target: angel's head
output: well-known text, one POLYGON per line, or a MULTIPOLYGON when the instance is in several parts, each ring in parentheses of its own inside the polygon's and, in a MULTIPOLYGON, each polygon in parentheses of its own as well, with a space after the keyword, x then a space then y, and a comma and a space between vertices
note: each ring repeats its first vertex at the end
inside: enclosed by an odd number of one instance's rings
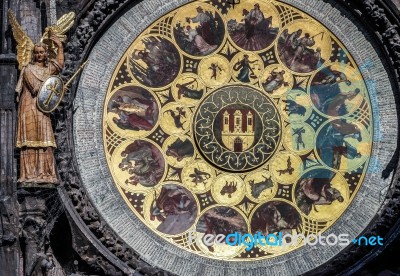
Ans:
POLYGON ((45 44, 41 42, 37 43, 36 43, 33 48, 32 59, 32 63, 43 63, 46 67, 48 63, 48 46, 45 44))

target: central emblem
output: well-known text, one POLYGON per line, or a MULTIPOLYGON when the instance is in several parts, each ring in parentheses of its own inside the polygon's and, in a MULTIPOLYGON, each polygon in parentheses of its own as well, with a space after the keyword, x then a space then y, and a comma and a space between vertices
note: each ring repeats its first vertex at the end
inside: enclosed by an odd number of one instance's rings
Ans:
POLYGON ((260 166, 270 159, 277 148, 281 137, 281 120, 276 107, 269 97, 250 87, 233 85, 221 88, 217 90, 204 99, 196 111, 194 123, 194 136, 199 150, 205 158, 216 166, 224 170, 236 172, 241 172, 251 170, 260 166))
POLYGON ((238 105, 234 105, 230 107, 221 110, 216 119, 214 126, 218 125, 218 129, 213 130, 216 132, 221 130, 220 125, 222 121, 222 131, 221 134, 222 142, 225 146, 228 149, 235 152, 242 152, 247 150, 253 146, 255 139, 255 117, 258 116, 254 110, 246 107, 242 108, 238 105), (220 121, 217 123, 218 119, 220 121))

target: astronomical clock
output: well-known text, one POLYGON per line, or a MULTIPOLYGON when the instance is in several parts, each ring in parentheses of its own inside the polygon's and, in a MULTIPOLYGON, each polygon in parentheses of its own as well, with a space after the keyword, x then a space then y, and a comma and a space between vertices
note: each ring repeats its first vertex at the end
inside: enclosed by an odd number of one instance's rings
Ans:
POLYGON ((114 232, 146 262, 179 275, 264 275, 266 270, 273 274, 303 274, 339 255, 346 246, 335 244, 329 246, 305 244, 307 237, 347 234, 351 241, 362 233, 377 213, 391 184, 391 178, 382 179, 382 171, 387 167, 397 145, 397 123, 395 99, 385 62, 380 59, 381 54, 355 20, 332 1, 268 0, 227 1, 215 0, 193 1, 174 1, 146 0, 130 6, 120 15, 98 39, 87 56, 88 62, 79 81, 74 102, 73 137, 80 180, 97 212, 114 232), (207 243, 204 238, 208 235, 228 235, 233 233, 252 234, 290 234, 296 237, 288 246, 254 245, 249 251, 244 244, 231 246, 228 239, 220 243, 207 243))

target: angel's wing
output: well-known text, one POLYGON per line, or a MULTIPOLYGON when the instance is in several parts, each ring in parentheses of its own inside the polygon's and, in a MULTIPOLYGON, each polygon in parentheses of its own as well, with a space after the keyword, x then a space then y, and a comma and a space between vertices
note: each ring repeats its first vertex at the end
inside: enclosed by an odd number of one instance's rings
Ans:
POLYGON ((53 25, 46 27, 45 31, 40 41, 48 45, 49 52, 49 56, 50 58, 54 58, 55 57, 57 52, 57 48, 50 39, 51 34, 56 34, 60 40, 61 42, 65 42, 67 37, 65 34, 69 29, 73 26, 75 18, 75 12, 71 12, 64 15, 57 21, 56 25, 53 25))
POLYGON ((22 28, 17 21, 17 20, 14 13, 10 10, 8 10, 8 19, 10 24, 12 28, 13 35, 17 43, 17 58, 19 65, 19 69, 21 69, 28 64, 31 60, 32 51, 34 47, 34 45, 32 41, 23 30, 22 28))

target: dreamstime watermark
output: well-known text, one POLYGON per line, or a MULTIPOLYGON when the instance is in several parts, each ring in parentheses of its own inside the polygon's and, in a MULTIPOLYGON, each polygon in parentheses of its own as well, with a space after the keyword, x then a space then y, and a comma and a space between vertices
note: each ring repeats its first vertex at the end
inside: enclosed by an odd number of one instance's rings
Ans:
POLYGON ((194 230, 189 233, 189 245, 200 242, 207 246, 220 245, 225 244, 231 246, 245 246, 247 251, 251 250, 256 246, 260 245, 261 246, 284 247, 282 248, 288 247, 302 243, 305 245, 314 246, 318 245, 327 246, 333 246, 337 245, 342 246, 346 246, 352 243, 361 246, 372 246, 383 245, 383 239, 379 236, 364 237, 364 236, 354 239, 350 238, 350 234, 330 234, 326 236, 324 235, 319 235, 311 234, 306 236, 302 234, 284 234, 280 232, 277 234, 270 234, 266 236, 259 232, 255 234, 242 234, 238 232, 226 235, 222 234, 215 235, 213 234, 207 234, 203 236, 198 235, 194 230))

